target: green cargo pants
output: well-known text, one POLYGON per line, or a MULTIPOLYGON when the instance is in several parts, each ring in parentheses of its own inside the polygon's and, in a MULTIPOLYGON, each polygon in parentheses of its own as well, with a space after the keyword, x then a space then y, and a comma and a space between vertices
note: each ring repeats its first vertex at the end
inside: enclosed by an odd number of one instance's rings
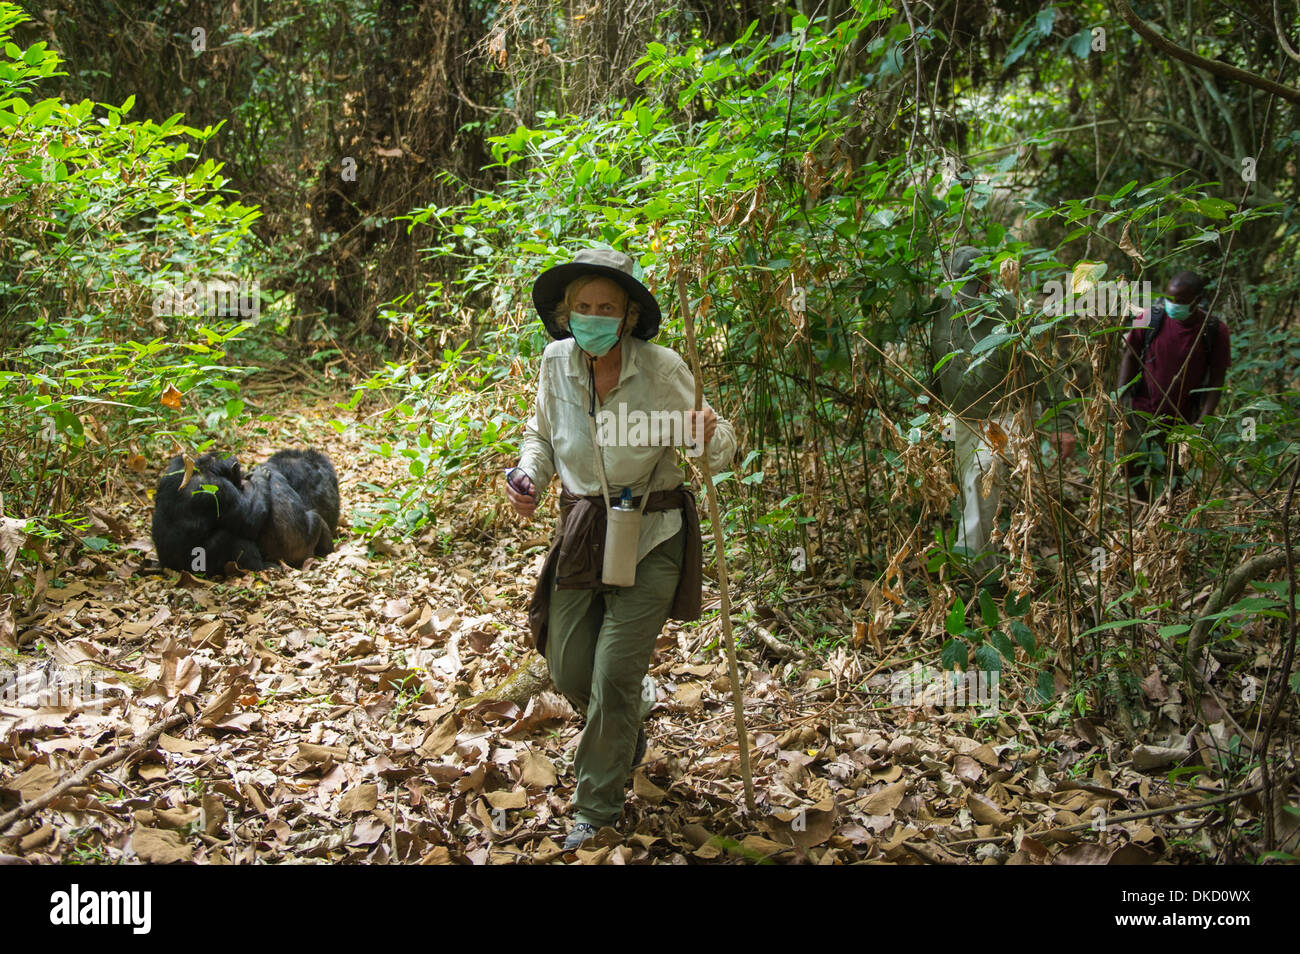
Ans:
POLYGON ((680 574, 685 536, 684 530, 652 549, 638 564, 634 587, 585 590, 552 590, 546 655, 553 683, 586 718, 586 725, 574 759, 577 782, 573 798, 574 820, 598 827, 617 824, 621 817, 637 734, 654 701, 643 689, 656 639, 666 622, 680 574))

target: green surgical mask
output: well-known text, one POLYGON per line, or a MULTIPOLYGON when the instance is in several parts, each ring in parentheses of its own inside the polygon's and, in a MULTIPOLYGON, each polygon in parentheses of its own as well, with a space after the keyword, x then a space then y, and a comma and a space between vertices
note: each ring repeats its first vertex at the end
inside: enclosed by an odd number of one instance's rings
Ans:
POLYGON ((601 357, 610 351, 619 341, 619 329, 623 319, 619 317, 586 315, 571 311, 569 318, 569 329, 579 347, 588 354, 594 357, 601 357))
POLYGON ((1166 298, 1164 302, 1164 309, 1167 315, 1177 321, 1185 321, 1191 314, 1192 305, 1176 303, 1166 298))

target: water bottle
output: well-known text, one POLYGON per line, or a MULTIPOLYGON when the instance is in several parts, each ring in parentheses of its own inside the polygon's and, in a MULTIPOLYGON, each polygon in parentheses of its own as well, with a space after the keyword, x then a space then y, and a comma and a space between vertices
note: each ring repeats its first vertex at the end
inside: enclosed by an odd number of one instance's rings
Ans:
POLYGON ((607 511, 607 526, 602 573, 602 582, 610 586, 629 587, 635 585, 635 580, 639 534, 642 512, 640 508, 633 506, 630 488, 624 488, 618 503, 607 511))

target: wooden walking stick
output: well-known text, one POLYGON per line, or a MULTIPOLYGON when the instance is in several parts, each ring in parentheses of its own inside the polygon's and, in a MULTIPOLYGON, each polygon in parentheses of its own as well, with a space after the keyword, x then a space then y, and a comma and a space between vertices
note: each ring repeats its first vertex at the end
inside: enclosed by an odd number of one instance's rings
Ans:
MULTIPOLYGON (((727 656, 746 805, 751 814, 756 813, 756 807, 747 733, 744 720, 743 695, 738 670, 730 610, 729 589, 722 524, 706 446, 702 446, 698 460, 705 487, 717 561, 724 643, 727 656)), ((695 383, 695 410, 701 412, 703 403, 703 385, 702 370, 697 352, 693 316, 689 303, 684 272, 680 268, 675 276, 685 328, 688 356, 695 383)))

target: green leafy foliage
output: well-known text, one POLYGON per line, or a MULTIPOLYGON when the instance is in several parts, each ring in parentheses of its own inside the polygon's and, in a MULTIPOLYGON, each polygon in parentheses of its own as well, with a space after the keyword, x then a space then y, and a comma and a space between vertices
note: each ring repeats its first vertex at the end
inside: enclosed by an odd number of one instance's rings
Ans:
MULTIPOLYGON (((195 152, 218 131, 184 126, 178 114, 162 122, 126 120, 134 98, 118 106, 39 97, 39 88, 58 73, 59 58, 41 42, 22 50, 8 38, 25 17, 13 5, 0 3, 0 176, 6 183, 0 194, 0 411, 5 445, 22 452, 5 455, 0 484, 8 511, 51 522, 80 488, 168 437, 196 444, 244 411, 235 397, 237 369, 223 363, 225 345, 249 325, 239 315, 172 314, 162 290, 195 278, 205 282, 232 277, 228 268, 244 256, 244 240, 258 210, 222 195, 225 183, 214 163, 195 152)), ((207 294, 189 295, 180 308, 201 313, 207 294)))
MULTIPOLYGON (((1131 117, 1111 70, 1130 42, 1102 4, 1065 2, 1025 11, 1003 32, 1000 52, 961 61, 1002 63, 1001 86, 957 73, 946 107, 912 113, 907 94, 914 69, 938 66, 951 39, 883 4, 863 2, 833 17, 792 15, 774 30, 753 22, 722 42, 697 31, 668 31, 648 44, 635 66, 636 95, 571 112, 540 107, 531 125, 515 122, 488 141, 498 185, 467 203, 415 208, 404 220, 455 275, 385 309, 384 320, 423 341, 464 326, 472 344, 460 360, 504 364, 493 343, 523 363, 513 391, 490 382, 478 396, 507 409, 500 443, 475 442, 483 469, 508 467, 535 381, 535 360, 546 343, 527 296, 535 274, 585 245, 608 245, 628 251, 667 311, 659 342, 682 350, 674 284, 679 271, 687 277, 711 402, 738 423, 744 454, 724 485, 728 544, 742 582, 778 599, 788 587, 815 580, 832 590, 873 592, 921 536, 936 540, 919 557, 927 574, 945 579, 970 573, 969 556, 954 550, 950 441, 933 384, 937 373, 960 356, 972 371, 1004 358, 1034 380, 1034 450, 1019 511, 1027 551, 1008 567, 1022 596, 999 603, 976 586, 973 606, 958 600, 944 619, 944 665, 1016 668, 1042 705, 1056 697, 1055 672, 1099 690, 1091 704, 1108 705, 1102 677, 1135 631, 1176 640, 1192 623, 1156 598, 1162 583, 1138 574, 1121 599, 1077 590, 1099 535, 1115 560, 1124 528, 1115 500, 1124 451, 1115 447, 1114 373, 1119 339, 1136 314, 1089 295, 1098 282, 1150 282, 1155 297, 1173 270, 1194 267, 1219 278, 1233 315, 1233 395, 1203 427, 1174 429, 1170 438, 1187 442, 1202 556, 1244 544, 1223 518, 1229 484, 1276 488, 1293 453, 1295 337, 1261 319, 1295 295, 1293 278, 1254 284, 1268 261, 1287 261, 1300 235, 1276 185, 1242 200, 1235 183, 1182 163, 1187 131, 1158 119, 1137 135, 1127 119, 1099 121, 1062 89, 1131 117), (931 357, 927 337, 937 297, 956 285, 941 266, 955 245, 979 245, 979 265, 1015 302, 1015 314, 960 353, 931 357), (1048 439, 1075 432, 1090 461, 1062 461, 1048 439), (1052 627, 1028 616, 1030 592, 1059 601, 1052 627), (1052 285, 1080 295, 1071 306, 1048 311, 1052 285)), ((1227 619, 1271 619, 1268 608, 1249 604, 1227 619)), ((1252 546, 1272 540, 1267 518, 1245 534, 1252 546)), ((440 449, 456 474, 462 450, 440 449)), ((1140 63, 1152 85, 1165 66, 1140 63)))

